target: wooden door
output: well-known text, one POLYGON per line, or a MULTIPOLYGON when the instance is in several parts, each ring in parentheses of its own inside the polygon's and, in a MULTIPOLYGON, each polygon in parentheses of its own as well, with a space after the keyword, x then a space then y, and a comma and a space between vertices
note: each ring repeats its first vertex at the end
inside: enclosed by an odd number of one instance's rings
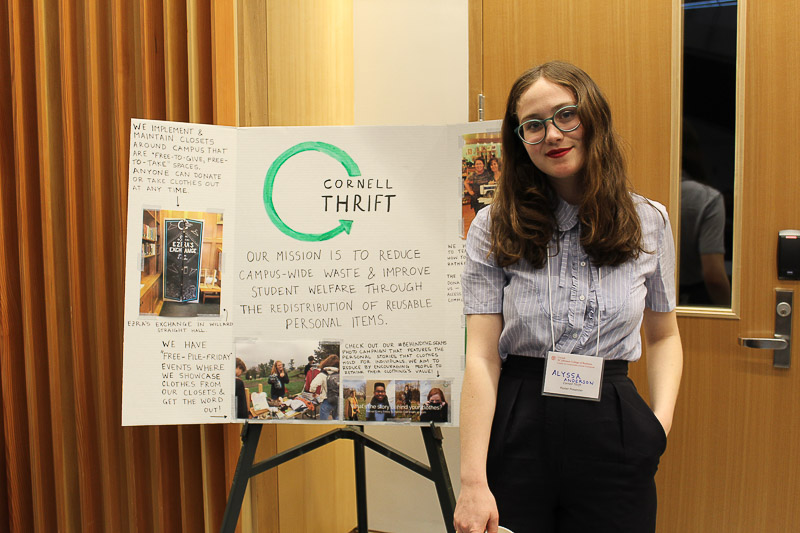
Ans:
MULTIPOLYGON (((681 310, 679 322, 684 345, 684 377, 668 449, 657 477, 659 489, 658 532, 774 533, 800 530, 800 508, 796 504, 800 488, 800 352, 795 343, 793 367, 785 371, 772 366, 772 352, 739 347, 737 337, 771 337, 774 329, 775 288, 800 289, 800 283, 777 280, 776 259, 777 231, 800 228, 800 162, 795 154, 800 141, 797 95, 800 89, 800 57, 795 51, 800 42, 794 21, 800 17, 800 4, 791 0, 772 0, 768 2, 739 2, 740 16, 738 142, 737 236, 734 252, 734 308, 714 314, 681 310)), ((479 91, 485 95, 485 119, 501 118, 509 85, 526 68, 550 59, 564 59, 582 66, 604 89, 614 111, 617 128, 627 142, 631 180, 638 191, 667 205, 676 231, 680 94, 680 6, 677 2, 630 0, 548 2, 537 0, 471 0, 470 5, 470 86, 474 102, 479 91)), ((637 364, 631 372, 641 391, 647 391, 644 364, 637 364)))

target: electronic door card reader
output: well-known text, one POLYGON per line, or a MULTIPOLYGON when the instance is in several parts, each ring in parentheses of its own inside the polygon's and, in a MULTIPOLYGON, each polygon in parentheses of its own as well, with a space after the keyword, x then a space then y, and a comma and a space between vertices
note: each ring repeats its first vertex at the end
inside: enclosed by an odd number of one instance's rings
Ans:
POLYGON ((778 251, 778 279, 785 280, 800 280, 800 230, 779 230, 778 251))

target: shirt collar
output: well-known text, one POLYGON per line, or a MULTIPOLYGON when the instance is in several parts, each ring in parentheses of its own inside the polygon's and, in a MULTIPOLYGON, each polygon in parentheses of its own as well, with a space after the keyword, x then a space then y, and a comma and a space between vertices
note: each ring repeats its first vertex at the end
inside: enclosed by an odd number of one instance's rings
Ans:
POLYGON ((558 204, 556 207, 555 214, 557 224, 559 232, 566 232, 573 228, 578 223, 578 216, 579 206, 570 204, 559 197, 558 204))

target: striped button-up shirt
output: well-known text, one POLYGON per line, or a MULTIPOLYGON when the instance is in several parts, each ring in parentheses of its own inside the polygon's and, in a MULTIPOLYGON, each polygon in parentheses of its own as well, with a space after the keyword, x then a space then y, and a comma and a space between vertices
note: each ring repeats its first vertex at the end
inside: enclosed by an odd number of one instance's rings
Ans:
POLYGON ((668 216, 662 205, 634 195, 634 202, 641 221, 645 253, 619 266, 596 268, 580 244, 580 227, 577 207, 560 200, 556 210, 557 231, 550 245, 551 254, 555 252, 557 238, 559 254, 550 258, 550 277, 548 285, 548 266, 535 270, 525 259, 505 268, 498 267, 490 253, 490 209, 482 209, 471 224, 466 247, 467 260, 462 277, 464 314, 502 314, 504 323, 499 342, 499 353, 504 360, 508 354, 542 357, 553 348, 552 322, 556 351, 587 355, 598 354, 606 359, 637 361, 641 354, 640 328, 645 307, 658 312, 672 311, 676 304, 674 272, 675 252, 668 216))

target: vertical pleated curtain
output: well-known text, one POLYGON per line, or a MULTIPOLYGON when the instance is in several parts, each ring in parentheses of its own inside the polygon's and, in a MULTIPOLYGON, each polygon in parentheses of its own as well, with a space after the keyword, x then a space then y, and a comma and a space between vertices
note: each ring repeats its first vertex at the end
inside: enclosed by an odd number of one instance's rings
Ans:
POLYGON ((0 531, 172 532, 218 531, 238 451, 238 426, 121 427, 121 400, 123 289, 130 119, 134 117, 235 125, 235 45, 233 0, 1 0, 0 5, 0 287, 0 364, 2 396, 0 419, 0 531))

